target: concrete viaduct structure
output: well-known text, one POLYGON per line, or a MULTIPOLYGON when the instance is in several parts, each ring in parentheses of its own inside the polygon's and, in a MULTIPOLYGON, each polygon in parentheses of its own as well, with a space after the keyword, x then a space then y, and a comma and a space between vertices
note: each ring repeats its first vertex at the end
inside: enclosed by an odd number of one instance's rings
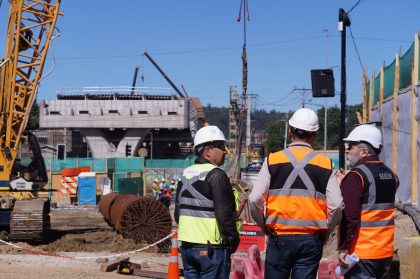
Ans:
MULTIPOLYGON (((83 92, 76 94, 58 94, 56 100, 42 100, 40 104, 40 129, 77 129, 86 141, 91 155, 95 158, 131 157, 138 156, 138 152, 141 147, 145 147, 152 156, 159 157, 164 157, 164 150, 170 152, 171 148, 179 149, 179 146, 191 146, 192 139, 196 131, 200 128, 204 114, 199 100, 195 98, 178 98, 174 95, 152 95, 142 92, 113 93, 83 92)), ((118 90, 112 88, 114 92, 118 90)))

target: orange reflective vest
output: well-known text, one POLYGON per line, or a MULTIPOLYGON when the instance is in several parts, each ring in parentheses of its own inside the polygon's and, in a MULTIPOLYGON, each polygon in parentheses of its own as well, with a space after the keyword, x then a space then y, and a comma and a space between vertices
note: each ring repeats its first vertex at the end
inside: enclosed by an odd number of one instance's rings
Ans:
POLYGON ((398 184, 398 180, 394 173, 384 164, 379 161, 371 161, 353 168, 352 171, 357 173, 361 177, 363 188, 363 197, 360 228, 357 229, 349 250, 349 254, 354 252, 362 259, 380 259, 394 256, 394 207, 395 196, 398 184))
POLYGON ((268 155, 268 166, 271 177, 270 185, 266 202, 266 225, 271 228, 278 234, 313 234, 320 230, 327 230, 327 218, 326 187, 330 176, 332 172, 332 163, 331 159, 321 154, 318 154, 308 146, 301 146, 293 145, 287 149, 268 155))

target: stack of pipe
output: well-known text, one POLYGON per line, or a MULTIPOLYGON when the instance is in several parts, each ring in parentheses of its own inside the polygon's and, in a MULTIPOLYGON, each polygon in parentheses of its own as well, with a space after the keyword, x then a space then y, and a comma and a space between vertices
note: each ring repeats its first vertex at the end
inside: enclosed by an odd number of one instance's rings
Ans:
POLYGON ((113 192, 102 197, 98 205, 99 210, 104 217, 105 221, 111 226, 120 234, 125 238, 133 239, 137 243, 144 242, 153 243, 165 237, 170 233, 172 221, 168 208, 162 203, 152 198, 146 197, 141 197, 133 195, 120 195, 113 192))

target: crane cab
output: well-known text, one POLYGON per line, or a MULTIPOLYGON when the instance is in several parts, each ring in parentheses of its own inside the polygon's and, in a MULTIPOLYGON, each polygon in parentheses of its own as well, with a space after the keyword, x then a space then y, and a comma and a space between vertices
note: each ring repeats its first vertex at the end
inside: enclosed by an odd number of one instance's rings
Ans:
POLYGON ((43 159, 39 145, 35 136, 31 132, 26 132, 20 145, 17 158, 14 163, 11 174, 10 181, 10 186, 12 191, 37 191, 42 189, 48 182, 48 178, 44 160, 43 159))

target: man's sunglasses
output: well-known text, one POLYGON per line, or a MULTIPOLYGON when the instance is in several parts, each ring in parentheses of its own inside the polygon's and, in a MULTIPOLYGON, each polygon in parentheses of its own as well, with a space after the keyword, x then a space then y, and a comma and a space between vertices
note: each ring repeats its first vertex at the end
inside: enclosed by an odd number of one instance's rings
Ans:
POLYGON ((361 143, 359 142, 346 142, 345 144, 345 148, 346 150, 350 150, 355 146, 359 145, 361 143))
POLYGON ((211 144, 206 147, 213 148, 217 148, 223 151, 226 151, 226 147, 224 143, 221 143, 217 144, 211 144))

